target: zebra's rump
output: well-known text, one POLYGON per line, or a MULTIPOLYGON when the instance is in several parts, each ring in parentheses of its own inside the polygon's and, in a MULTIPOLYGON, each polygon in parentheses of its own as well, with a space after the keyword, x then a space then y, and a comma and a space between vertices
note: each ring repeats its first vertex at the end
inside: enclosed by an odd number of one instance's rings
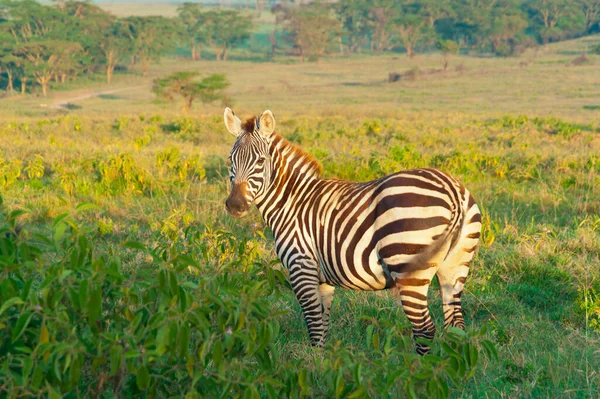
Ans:
POLYGON ((389 288, 393 282, 393 274, 400 274, 431 267, 427 260, 440 251, 449 249, 452 239, 463 223, 469 195, 465 188, 450 176, 434 169, 416 169, 401 172, 367 183, 340 183, 336 193, 330 195, 319 204, 320 229, 315 246, 319 255, 322 278, 328 283, 353 289, 374 290, 389 288))

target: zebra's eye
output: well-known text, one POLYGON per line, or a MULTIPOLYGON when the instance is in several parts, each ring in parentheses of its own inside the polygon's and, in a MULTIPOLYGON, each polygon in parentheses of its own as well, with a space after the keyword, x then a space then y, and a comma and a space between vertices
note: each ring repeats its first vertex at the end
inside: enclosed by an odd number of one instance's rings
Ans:
POLYGON ((262 157, 258 159, 257 164, 258 166, 262 166, 264 164, 265 160, 265 159, 266 158, 262 157))

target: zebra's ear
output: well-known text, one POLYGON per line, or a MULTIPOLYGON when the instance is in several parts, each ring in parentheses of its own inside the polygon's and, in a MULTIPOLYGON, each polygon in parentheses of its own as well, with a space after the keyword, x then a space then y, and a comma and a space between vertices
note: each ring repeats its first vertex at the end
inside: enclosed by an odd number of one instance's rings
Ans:
POLYGON ((275 129, 275 120, 273 115, 270 110, 265 110, 261 115, 258 122, 258 131, 263 137, 268 138, 272 135, 275 129))
POLYGON ((230 133, 237 137, 241 134, 242 130, 242 122, 234 113, 228 106, 224 113, 224 121, 227 128, 230 133))

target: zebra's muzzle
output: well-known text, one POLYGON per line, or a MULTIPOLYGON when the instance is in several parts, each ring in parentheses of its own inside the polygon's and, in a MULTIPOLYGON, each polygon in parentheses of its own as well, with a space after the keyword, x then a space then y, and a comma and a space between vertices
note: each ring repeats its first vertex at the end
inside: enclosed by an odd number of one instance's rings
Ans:
POLYGON ((240 218, 244 216, 248 213, 249 206, 246 200, 245 195, 245 183, 239 185, 235 184, 229 196, 225 202, 226 210, 235 218, 240 218))

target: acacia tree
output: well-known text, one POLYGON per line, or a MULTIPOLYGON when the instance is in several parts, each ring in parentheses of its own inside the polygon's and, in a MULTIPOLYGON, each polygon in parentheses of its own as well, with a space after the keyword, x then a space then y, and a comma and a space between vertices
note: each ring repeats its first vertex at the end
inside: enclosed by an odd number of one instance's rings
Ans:
POLYGON ((393 3, 386 1, 377 1, 371 9, 369 15, 369 20, 372 27, 371 51, 375 50, 380 51, 389 49, 392 37, 392 31, 393 27, 392 20, 392 15, 393 3))
POLYGON ((15 55, 21 57, 24 66, 25 74, 34 78, 36 82, 40 84, 44 96, 46 96, 52 78, 57 71, 71 61, 72 57, 76 52, 81 50, 81 46, 77 43, 64 41, 49 41, 31 42, 24 44, 15 50, 15 55))
POLYGON ((395 30, 398 34, 406 50, 407 55, 411 58, 414 56, 416 47, 426 39, 432 36, 433 31, 427 23, 427 19, 423 13, 423 9, 417 4, 407 1, 401 1, 394 11, 394 17, 392 21, 395 30))
POLYGON ((218 50, 216 51, 217 55, 217 60, 222 59, 227 60, 227 49, 233 47, 241 43, 248 39, 252 30, 253 25, 251 16, 245 15, 238 11, 232 10, 224 10, 214 14, 214 19, 210 22, 214 28, 211 32, 213 36, 213 45, 220 46, 220 56, 218 50))
POLYGON ((229 86, 229 83, 224 75, 220 74, 213 74, 199 81, 195 80, 201 73, 194 71, 187 72, 177 72, 165 78, 154 79, 153 92, 159 96, 173 101, 177 97, 181 97, 183 101, 182 107, 185 112, 191 109, 193 102, 198 99, 204 103, 208 103, 220 99, 224 99, 223 90, 229 86))
POLYGON ((585 32, 589 32, 592 27, 596 24, 600 24, 600 0, 575 0, 574 3, 580 10, 583 13, 584 19, 585 32))
POLYGON ((450 55, 458 53, 459 49, 460 49, 459 44, 452 40, 440 40, 436 43, 436 47, 443 53, 444 58, 443 67, 444 71, 446 71, 449 65, 450 55))
POLYGON ((177 8, 177 10, 179 19, 183 25, 183 29, 182 33, 188 41, 190 45, 192 60, 199 60, 201 57, 202 30, 203 24, 202 12, 200 4, 194 3, 184 3, 177 8))
POLYGON ((111 83, 112 77, 115 69, 119 62, 130 53, 132 52, 132 41, 128 38, 126 28, 121 21, 115 21, 111 27, 105 32, 99 44, 100 50, 104 57, 104 61, 106 72, 107 83, 111 83))
POLYGON ((127 35, 132 42, 133 55, 139 59, 142 71, 142 75, 146 76, 152 62, 158 62, 161 56, 174 46, 174 41, 177 31, 175 23, 167 18, 156 16, 150 16, 148 17, 130 17, 125 20, 127 35))
POLYGON ((520 15, 520 12, 511 13, 507 11, 496 13, 492 16, 491 28, 489 37, 492 45, 492 52, 504 56, 513 54, 516 42, 515 38, 527 28, 528 24, 526 20, 520 15))
POLYGON ((370 0, 340 0, 336 8, 337 14, 341 24, 343 35, 346 39, 347 48, 348 52, 354 53, 359 52, 361 48, 367 41, 373 30, 372 25, 369 20, 369 15, 372 3, 370 0))

